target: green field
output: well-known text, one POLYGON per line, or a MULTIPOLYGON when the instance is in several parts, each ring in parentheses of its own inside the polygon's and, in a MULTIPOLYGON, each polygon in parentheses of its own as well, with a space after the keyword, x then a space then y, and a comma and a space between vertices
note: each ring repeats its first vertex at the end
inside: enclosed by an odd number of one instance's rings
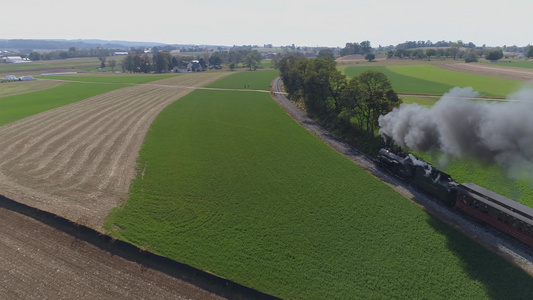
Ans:
POLYGON ((533 278, 426 213, 420 208, 327 146, 291 119, 266 93, 200 90, 190 94, 169 106, 155 120, 140 152, 137 177, 130 188, 130 198, 123 208, 113 210, 105 226, 113 235, 160 254, 271 294, 288 299, 362 298, 367 299, 413 298, 446 299, 528 298, 533 292, 533 278))
POLYGON ((79 83, 68 83, 56 87, 40 91, 11 96, 0 98, 0 126, 38 113, 78 101, 93 96, 127 86, 123 84, 101 84, 79 83))
POLYGON ((424 106, 429 107, 433 106, 439 99, 438 97, 431 97, 411 96, 406 96, 404 95, 400 97, 402 99, 402 103, 405 104, 412 104, 416 103, 416 104, 424 106))
POLYGON ((395 91, 402 94, 444 94, 454 87, 471 87, 475 90, 481 93, 481 96, 496 97, 500 97, 504 98, 523 84, 522 82, 513 80, 492 77, 453 71, 439 68, 432 65, 403 65, 399 66, 382 66, 370 67, 366 66, 356 67, 345 67, 344 72, 351 77, 356 76, 367 70, 374 70, 383 72, 388 77, 392 84, 395 91))
POLYGON ((531 61, 516 61, 506 62, 502 62, 490 63, 493 64, 510 67, 529 68, 533 68, 533 60, 529 60, 531 61))
POLYGON ((58 68, 71 68, 71 71, 76 71, 76 69, 91 69, 100 64, 97 58, 93 57, 89 58, 76 58, 61 60, 39 61, 30 63, 14 64, 0 64, 0 71, 10 71, 17 72, 15 71, 37 70, 36 72, 41 69, 58 68))
POLYGON ((376 66, 372 67, 364 66, 359 67, 347 67, 344 71, 347 76, 351 78, 358 76, 365 71, 368 70, 378 71, 384 73, 390 81, 395 91, 401 94, 418 94, 441 95, 449 91, 454 86, 432 81, 422 79, 400 74, 391 70, 388 66, 376 66))
POLYGON ((389 68, 396 73, 420 79, 461 87, 471 87, 482 94, 480 96, 505 97, 524 84, 520 81, 466 73, 448 70, 429 65, 412 66, 390 66, 389 68))
POLYGON ((245 71, 239 71, 232 75, 221 79, 206 86, 212 88, 240 89, 261 90, 270 91, 270 84, 275 77, 279 74, 279 70, 261 70, 251 71, 247 70, 245 71))

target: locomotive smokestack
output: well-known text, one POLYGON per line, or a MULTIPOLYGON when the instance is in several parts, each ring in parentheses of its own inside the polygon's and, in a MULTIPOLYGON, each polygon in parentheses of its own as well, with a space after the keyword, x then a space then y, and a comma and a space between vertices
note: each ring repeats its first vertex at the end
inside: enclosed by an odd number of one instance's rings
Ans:
POLYGON ((533 174, 533 89, 524 89, 519 92, 508 97, 509 101, 505 102, 470 101, 479 94, 470 88, 453 88, 446 94, 431 108, 423 107, 415 104, 403 105, 389 113, 379 118, 380 134, 391 137, 401 146, 420 151, 441 151, 448 157, 454 158, 465 157, 473 157, 499 164, 507 169, 512 178, 516 178, 520 175, 533 174))

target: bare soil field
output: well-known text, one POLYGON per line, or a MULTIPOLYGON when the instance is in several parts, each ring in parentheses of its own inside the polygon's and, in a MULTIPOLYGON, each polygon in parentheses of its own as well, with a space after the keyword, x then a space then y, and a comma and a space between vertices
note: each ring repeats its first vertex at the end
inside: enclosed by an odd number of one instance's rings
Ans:
POLYGON ((0 194, 24 204, 59 215, 78 223, 100 230, 110 210, 126 201, 131 180, 136 176, 136 160, 147 130, 158 113, 169 104, 193 90, 228 74, 224 72, 186 74, 147 84, 134 86, 106 93, 55 109, 0 127, 0 194))
POLYGON ((0 279, 0 299, 223 299, 187 282, 123 258, 33 219, 12 211, 0 207, 0 279))
POLYGON ((441 68, 456 71, 476 74, 502 78, 522 81, 531 82, 533 81, 533 69, 519 68, 494 65, 479 63, 459 63, 455 64, 449 64, 435 65, 441 68))

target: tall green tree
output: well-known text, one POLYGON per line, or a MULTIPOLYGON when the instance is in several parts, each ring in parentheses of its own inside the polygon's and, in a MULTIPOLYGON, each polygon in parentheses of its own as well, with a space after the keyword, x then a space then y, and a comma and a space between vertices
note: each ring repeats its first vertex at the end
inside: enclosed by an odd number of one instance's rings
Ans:
POLYGON ((533 46, 529 46, 526 51, 525 56, 528 58, 532 58, 533 56, 533 46))
POLYGON ((317 58, 308 60, 303 73, 303 91, 302 95, 308 112, 313 115, 335 114, 336 116, 340 111, 339 103, 340 94, 346 83, 346 76, 336 69, 336 61, 326 58, 317 58))
POLYGON ((153 68, 155 73, 161 73, 166 72, 171 68, 172 64, 172 57, 169 52, 163 51, 159 51, 159 52, 153 54, 153 68))
POLYGON ((372 52, 372 48, 369 40, 360 43, 361 50, 362 54, 368 54, 372 52))
POLYGON ((109 68, 110 66, 112 70, 113 72, 114 70, 114 69, 116 66, 116 60, 114 59, 112 59, 108 61, 109 68))
POLYGON ((288 94, 290 99, 298 99, 301 94, 301 90, 303 86, 303 70, 306 64, 306 58, 302 56, 294 54, 290 54, 282 57, 276 61, 275 67, 280 70, 280 76, 283 82, 285 90, 288 94))
POLYGON ((105 62, 106 64, 106 56, 99 56, 98 59, 101 63, 100 68, 102 68, 102 69, 106 67, 105 62))
POLYGON ((503 51, 500 49, 495 49, 487 53, 485 58, 488 60, 492 61, 496 61, 502 58, 503 56, 503 51))
POLYGON ((260 53, 257 51, 255 50, 246 55, 244 59, 244 63, 247 68, 248 66, 250 70, 255 69, 257 68, 259 64, 262 59, 262 57, 260 53))
POLYGON ((341 105, 343 109, 348 111, 357 118, 360 128, 366 131, 369 136, 374 136, 375 129, 378 124, 378 120, 379 116, 388 113, 394 107, 398 106, 401 102, 385 74, 377 71, 367 70, 357 77, 353 78, 348 84, 346 89, 341 93, 342 96, 341 105), (353 109, 350 105, 354 105, 353 109))
POLYGON ((335 56, 333 50, 328 48, 324 48, 326 49, 321 49, 318 53, 317 57, 320 58, 326 58, 335 59, 335 56))
POLYGON ((435 56, 437 53, 436 49, 433 49, 429 48, 431 49, 426 49, 425 54, 427 56, 428 60, 428 62, 431 58, 431 56, 435 56))

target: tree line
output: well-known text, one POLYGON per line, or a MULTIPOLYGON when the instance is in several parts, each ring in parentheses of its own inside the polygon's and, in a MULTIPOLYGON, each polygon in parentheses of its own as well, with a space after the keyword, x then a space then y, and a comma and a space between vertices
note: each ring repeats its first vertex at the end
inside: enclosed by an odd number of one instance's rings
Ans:
POLYGON ((298 55, 287 55, 274 62, 276 66, 280 71, 280 76, 285 89, 290 99, 303 103, 308 114, 319 121, 333 132, 370 152, 375 151, 380 148, 382 144, 381 139, 376 137, 379 116, 387 113, 400 104, 401 100, 393 89, 389 80, 383 73, 369 70, 356 77, 349 79, 336 68, 336 62, 329 57, 308 59, 298 55))
POLYGON ((186 68, 188 64, 194 61, 198 61, 197 63, 202 69, 195 67, 194 71, 201 70, 205 70, 208 68, 220 69, 222 64, 228 64, 229 68, 232 70, 240 66, 248 68, 251 70, 258 67, 262 58, 261 54, 255 50, 238 48, 227 51, 216 51, 211 53, 206 52, 201 55, 191 56, 193 55, 171 55, 170 52, 156 50, 150 55, 139 51, 131 52, 122 59, 122 66, 124 71, 135 73, 147 73, 151 72, 160 73, 172 72, 173 70, 186 68))

